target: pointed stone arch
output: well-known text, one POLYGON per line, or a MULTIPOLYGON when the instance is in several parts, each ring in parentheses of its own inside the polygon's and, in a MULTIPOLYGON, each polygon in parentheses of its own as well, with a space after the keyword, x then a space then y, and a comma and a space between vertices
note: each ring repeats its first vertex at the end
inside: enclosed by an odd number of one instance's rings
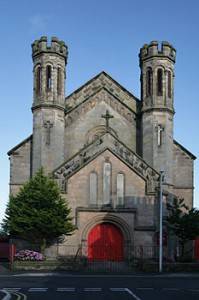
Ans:
POLYGON ((83 243, 87 242, 89 232, 95 225, 103 223, 109 223, 113 224, 120 229, 124 237, 124 241, 125 245, 132 244, 133 242, 133 233, 131 229, 127 223, 126 222, 126 221, 119 217, 112 214, 102 214, 94 217, 86 224, 82 231, 81 236, 81 242, 83 243))
MULTIPOLYGON (((106 126, 104 125, 99 125, 91 129, 87 132, 86 137, 87 144, 90 144, 91 143, 106 133, 106 126)), ((118 137, 118 136, 116 132, 116 131, 111 128, 109 128, 110 131, 112 135, 116 137, 117 139, 118 137)))
POLYGON ((123 239, 123 251, 122 249, 124 259, 128 257, 130 257, 129 256, 131 252, 131 246, 132 248, 134 243, 133 238, 133 234, 132 230, 128 224, 121 218, 112 214, 106 214, 102 215, 98 215, 94 217, 86 224, 81 233, 81 240, 80 244, 82 245, 82 249, 83 253, 87 258, 89 254, 89 243, 88 238, 89 240, 89 234, 94 227, 101 224, 108 224, 113 225, 122 233, 123 239))

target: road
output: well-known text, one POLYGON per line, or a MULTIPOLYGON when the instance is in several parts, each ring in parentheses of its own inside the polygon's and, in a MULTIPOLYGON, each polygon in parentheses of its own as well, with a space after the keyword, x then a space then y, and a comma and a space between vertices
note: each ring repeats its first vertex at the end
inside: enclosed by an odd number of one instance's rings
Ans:
MULTIPOLYGON (((48 274, 43 274, 24 274, 4 276, 0 276, 0 289, 3 289, 7 291, 12 295, 11 299, 24 300, 49 299, 90 300, 114 300, 164 300, 194 300, 199 299, 199 276, 189 275, 165 275, 160 276, 154 275, 100 275, 91 274, 89 275, 81 274, 48 274)), ((0 299, 4 299, 2 295, 0 292, 0 299)))

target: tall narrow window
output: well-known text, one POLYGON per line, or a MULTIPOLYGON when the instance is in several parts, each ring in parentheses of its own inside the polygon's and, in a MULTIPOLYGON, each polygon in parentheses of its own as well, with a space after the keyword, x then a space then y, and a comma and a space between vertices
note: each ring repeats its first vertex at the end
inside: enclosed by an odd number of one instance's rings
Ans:
POLYGON ((118 174, 117 175, 117 205, 119 206, 123 206, 124 204, 124 174, 120 173, 118 174))
POLYGON ((47 91, 50 91, 52 87, 52 77, 51 66, 49 65, 47 65, 46 70, 46 87, 47 91))
POLYGON ((171 98, 171 73, 172 72, 168 71, 168 97, 171 98))
POLYGON ((146 95, 147 97, 152 95, 152 70, 150 69, 148 69, 146 75, 146 95))
POLYGON ((158 69, 157 74, 157 94, 158 96, 162 96, 163 92, 163 74, 162 69, 158 69))
POLYGON ((104 163, 103 172, 103 204, 105 205, 109 205, 111 201, 110 197, 111 195, 110 196, 111 188, 111 164, 107 162, 104 163))
POLYGON ((41 67, 39 67, 41 66, 37 67, 36 72, 36 92, 39 96, 41 92, 41 67))
POLYGON ((89 192, 90 196, 90 203, 88 204, 92 205, 95 205, 96 207, 97 203, 97 174, 94 172, 90 173, 89 187, 90 193, 89 192))
POLYGON ((57 74, 57 92, 59 96, 61 93, 62 80, 61 76, 62 78, 61 69, 62 68, 58 67, 57 74))

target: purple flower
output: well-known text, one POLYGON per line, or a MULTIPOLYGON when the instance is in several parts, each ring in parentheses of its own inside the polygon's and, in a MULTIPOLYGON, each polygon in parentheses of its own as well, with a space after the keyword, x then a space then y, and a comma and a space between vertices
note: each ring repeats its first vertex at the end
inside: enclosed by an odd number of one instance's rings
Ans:
POLYGON ((34 261, 41 261, 45 259, 45 258, 41 253, 34 251, 26 249, 27 250, 21 250, 17 253, 15 254, 15 258, 18 260, 22 260, 22 261, 26 260, 29 261, 27 260, 34 261))

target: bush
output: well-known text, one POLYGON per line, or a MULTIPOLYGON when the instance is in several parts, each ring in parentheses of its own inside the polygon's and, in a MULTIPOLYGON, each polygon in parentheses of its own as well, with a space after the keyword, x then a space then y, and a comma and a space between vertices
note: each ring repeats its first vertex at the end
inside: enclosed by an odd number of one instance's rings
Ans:
POLYGON ((45 259, 44 255, 43 255, 40 253, 35 251, 29 250, 23 250, 19 251, 16 255, 15 253, 15 258, 16 260, 25 261, 43 261, 45 259))

